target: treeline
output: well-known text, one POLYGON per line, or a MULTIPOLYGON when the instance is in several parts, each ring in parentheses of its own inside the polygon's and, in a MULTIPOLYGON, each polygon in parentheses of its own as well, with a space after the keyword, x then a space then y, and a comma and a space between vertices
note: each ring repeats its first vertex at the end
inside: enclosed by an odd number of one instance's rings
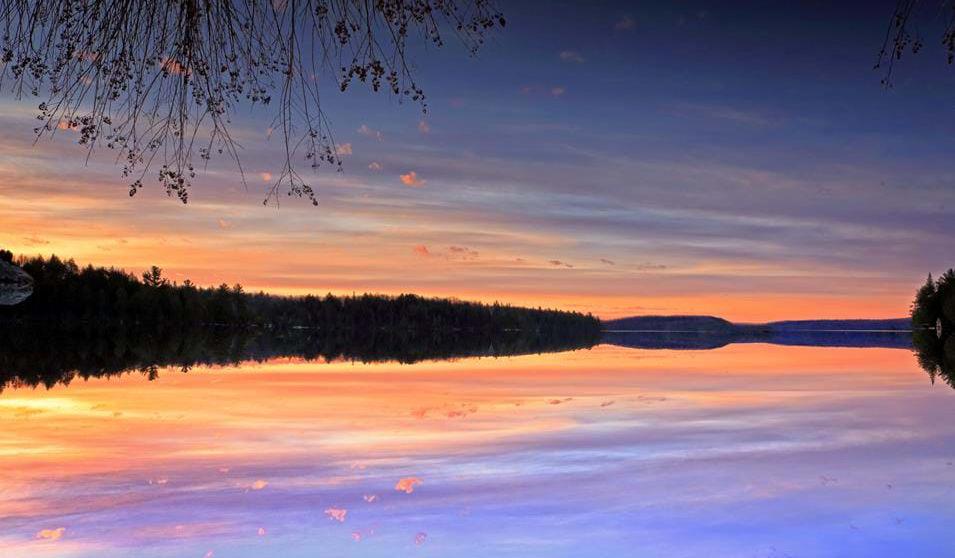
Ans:
POLYGON ((920 365, 934 378, 939 378, 955 388, 955 270, 950 269, 935 280, 930 274, 925 284, 918 290, 911 309, 913 332, 913 342, 920 365))
POLYGON ((464 332, 397 330, 326 330, 294 329, 279 331, 256 328, 234 328, 214 327, 147 329, 120 327, 104 328, 85 325, 77 328, 49 328, 0 323, 0 389, 68 384, 74 380, 116 376, 138 371, 151 380, 158 376, 161 368, 174 367, 185 373, 195 366, 235 365, 286 357, 321 362, 339 361, 412 363, 424 360, 509 356, 589 348, 600 341, 600 334, 558 333, 551 335, 527 332, 464 332))
POLYGON ((119 269, 88 266, 81 268, 72 260, 54 257, 18 257, 13 261, 33 277, 34 283, 33 295, 18 305, 0 308, 0 319, 49 323, 70 327, 80 324, 109 324, 140 328, 191 327, 202 325, 214 325, 235 327, 310 328, 332 331, 367 329, 372 330, 457 331, 483 332, 520 331, 547 335, 590 334, 601 331, 598 318, 579 313, 421 297, 414 295, 304 296, 294 297, 245 292, 241 285, 223 285, 213 288, 199 287, 187 280, 180 284, 167 279, 157 266, 138 277, 119 269))

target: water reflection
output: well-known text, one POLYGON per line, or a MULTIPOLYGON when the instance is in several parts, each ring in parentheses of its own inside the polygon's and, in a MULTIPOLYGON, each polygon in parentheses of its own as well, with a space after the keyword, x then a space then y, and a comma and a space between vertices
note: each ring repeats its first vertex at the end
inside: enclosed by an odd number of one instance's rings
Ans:
POLYGON ((934 330, 921 330, 914 333, 913 339, 917 357, 920 365, 931 377, 933 381, 940 379, 955 389, 955 336, 950 332, 938 332, 934 330))
POLYGON ((707 351, 639 350, 600 345, 590 350, 509 358, 419 362, 414 365, 270 359, 237 367, 196 366, 189 374, 162 373, 150 386, 138 375, 94 379, 45 389, 6 389, 0 399, 0 557, 87 557, 436 556, 801 556, 827 557, 942 556, 955 546, 953 494, 955 487, 955 408, 952 390, 928 384, 908 350, 801 347, 749 343, 707 351))
POLYGON ((509 356, 571 350, 593 347, 599 340, 599 335, 576 332, 567 335, 511 332, 496 333, 450 332, 425 333, 397 330, 360 330, 325 332, 317 330, 295 329, 282 331, 217 328, 175 329, 47 329, 9 324, 0 328, 0 392, 7 386, 52 386, 58 383, 68 384, 75 378, 107 377, 137 370, 154 380, 160 367, 177 367, 184 373, 198 365, 236 365, 244 361, 259 362, 280 357, 296 357, 308 361, 396 362, 408 364, 425 360, 509 356))

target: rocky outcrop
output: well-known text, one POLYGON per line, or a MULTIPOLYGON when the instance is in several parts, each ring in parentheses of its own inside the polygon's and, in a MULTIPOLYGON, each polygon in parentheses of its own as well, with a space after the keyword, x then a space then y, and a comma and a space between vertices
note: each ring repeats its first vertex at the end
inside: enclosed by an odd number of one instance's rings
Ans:
POLYGON ((18 267, 4 261, 0 261, 0 306, 17 304, 28 298, 33 293, 33 280, 28 274, 18 267))

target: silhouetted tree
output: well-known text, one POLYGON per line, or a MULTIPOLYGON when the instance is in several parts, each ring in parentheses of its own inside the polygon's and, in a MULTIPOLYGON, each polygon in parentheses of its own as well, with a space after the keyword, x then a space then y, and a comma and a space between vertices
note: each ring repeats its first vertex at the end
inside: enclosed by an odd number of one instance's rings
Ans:
POLYGON ((238 147, 229 130, 230 119, 241 104, 276 106, 273 129, 284 144, 284 163, 264 201, 276 200, 280 190, 317 202, 314 191, 296 170, 298 164, 342 166, 319 95, 322 82, 344 92, 355 80, 426 107, 424 91, 416 83, 408 57, 409 39, 442 46, 447 33, 456 36, 472 52, 477 51, 488 31, 506 22, 489 0, 0 0, 0 73, 15 94, 40 97, 37 135, 53 134, 62 129, 75 130, 79 142, 91 151, 98 146, 117 150, 130 183, 130 196, 142 188, 146 172, 158 165, 158 180, 168 193, 186 202, 197 167, 216 155, 225 154, 241 169, 238 147))
POLYGON ((888 26, 875 68, 884 71, 883 84, 890 87, 896 62, 900 60, 907 51, 913 54, 919 53, 925 45, 925 38, 921 32, 925 30, 940 37, 940 42, 946 53, 948 65, 955 62, 955 4, 944 0, 923 1, 919 0, 898 0, 888 26))

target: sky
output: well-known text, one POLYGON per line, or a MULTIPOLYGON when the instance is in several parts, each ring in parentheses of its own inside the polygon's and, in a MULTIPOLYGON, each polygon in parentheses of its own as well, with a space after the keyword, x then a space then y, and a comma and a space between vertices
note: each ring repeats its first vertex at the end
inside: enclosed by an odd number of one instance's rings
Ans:
POLYGON ((945 556, 953 546, 955 414, 951 386, 929 380, 909 350, 738 345, 707 351, 632 350, 607 345, 569 353, 403 364, 326 363, 286 358, 237 366, 162 369, 152 382, 139 372, 36 389, 9 386, 0 398, 0 556, 48 558, 235 558, 269 556, 413 557, 508 557, 701 556, 867 558, 875 556, 945 556))
POLYGON ((426 116, 417 105, 359 89, 324 94, 323 102, 344 157, 344 172, 320 172, 313 180, 321 205, 286 199, 279 208, 261 205, 281 146, 266 133, 271 115, 240 108, 233 130, 241 138, 248 185, 224 161, 199 174, 186 207, 151 182, 133 199, 109 153, 97 153, 89 162, 68 131, 33 145, 33 101, 16 101, 7 90, 0 100, 0 246, 22 254, 56 254, 137 272, 157 264, 172 278, 210 285, 225 282, 278 293, 405 292, 592 312, 601 317, 679 313, 712 314, 739 320, 905 316, 914 290, 929 272, 937 273, 952 265, 955 203, 951 94, 955 73, 934 41, 900 66, 892 89, 883 88, 873 66, 894 2, 683 2, 501 2, 508 24, 474 58, 454 45, 416 50, 417 75, 430 100, 426 116))

